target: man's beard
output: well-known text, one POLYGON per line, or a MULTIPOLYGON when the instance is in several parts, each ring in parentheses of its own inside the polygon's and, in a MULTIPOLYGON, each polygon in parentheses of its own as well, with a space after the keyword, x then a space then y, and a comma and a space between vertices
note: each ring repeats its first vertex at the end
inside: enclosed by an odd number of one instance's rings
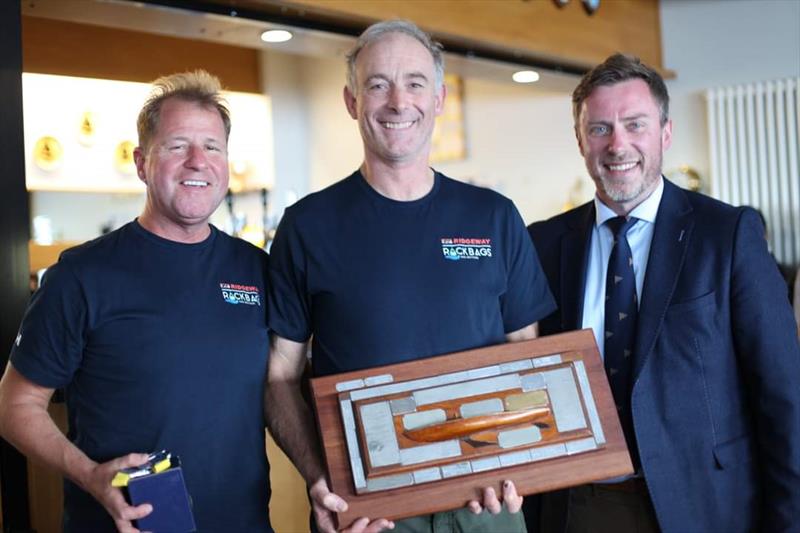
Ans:
POLYGON ((661 175, 662 159, 660 153, 656 160, 643 171, 642 179, 634 183, 626 183, 620 184, 600 173, 599 180, 603 190, 607 197, 613 201, 619 203, 624 203, 639 198, 642 193, 652 187, 661 175))

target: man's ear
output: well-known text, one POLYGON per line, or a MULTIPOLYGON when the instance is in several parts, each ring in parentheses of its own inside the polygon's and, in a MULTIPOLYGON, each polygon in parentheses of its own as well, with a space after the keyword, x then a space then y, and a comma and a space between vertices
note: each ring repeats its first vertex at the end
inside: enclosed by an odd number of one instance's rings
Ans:
POLYGON ((136 147, 134 150, 133 155, 137 173, 137 175, 143 183, 147 184, 145 166, 145 157, 143 149, 140 147, 136 147))
POLYGON ((574 131, 578 145, 581 155, 585 157, 583 143, 579 125, 576 124, 574 127, 574 131))
POLYGON ((671 144, 672 132, 672 122, 669 118, 664 126, 663 126, 661 134, 662 136, 662 152, 670 148, 671 144))
POLYGON ((440 88, 436 91, 435 100, 435 116, 438 116, 442 113, 447 92, 447 87, 443 80, 440 88))
POLYGON ((352 119, 357 119, 357 106, 356 97, 353 95, 348 86, 345 86, 343 90, 343 96, 346 107, 352 119))

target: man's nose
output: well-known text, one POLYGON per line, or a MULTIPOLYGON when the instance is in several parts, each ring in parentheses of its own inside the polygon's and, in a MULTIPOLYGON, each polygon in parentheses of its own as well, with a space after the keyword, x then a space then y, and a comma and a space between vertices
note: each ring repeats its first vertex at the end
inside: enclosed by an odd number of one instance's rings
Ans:
POLYGON ((627 133, 624 128, 619 128, 615 127, 610 134, 608 148, 609 152, 616 153, 624 152, 628 144, 628 138, 627 133))
POLYGON ((199 170, 207 168, 208 165, 207 156, 202 146, 194 145, 190 145, 185 164, 186 167, 199 170))
POLYGON ((389 106, 394 110, 400 112, 404 110, 408 107, 408 93, 401 87, 395 86, 390 90, 389 97, 389 106))

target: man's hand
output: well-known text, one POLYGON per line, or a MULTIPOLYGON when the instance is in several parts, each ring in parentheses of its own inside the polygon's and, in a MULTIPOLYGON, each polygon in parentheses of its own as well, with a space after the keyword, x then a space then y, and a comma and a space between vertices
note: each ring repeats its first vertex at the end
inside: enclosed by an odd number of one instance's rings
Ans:
POLYGON ((139 466, 147 461, 147 454, 132 454, 101 464, 94 462, 65 437, 52 420, 47 410, 54 389, 42 386, 29 380, 21 374, 9 363, 0 383, 0 435, 32 460, 52 468, 77 484, 96 499, 114 519, 118 530, 127 533, 134 533, 139 531, 131 525, 131 520, 142 518, 152 512, 152 506, 148 504, 135 507, 128 505, 120 490, 111 486, 111 481, 118 470, 133 466, 139 466))
MULTIPOLYGON (((319 478, 309 489, 314 516, 318 527, 323 533, 336 533, 332 512, 345 512, 348 507, 346 502, 340 497, 330 491, 324 478, 319 478)), ((344 533, 377 533, 385 529, 394 529, 394 523, 385 519, 380 519, 370 522, 369 518, 364 517, 357 520, 347 528, 340 530, 344 533)))
POLYGON ((491 487, 487 487, 483 489, 483 505, 476 500, 470 501, 467 506, 472 513, 479 514, 485 508, 492 514, 497 514, 501 512, 503 502, 509 513, 514 513, 519 512, 523 501, 522 496, 518 495, 513 482, 507 480, 503 482, 502 504, 497 497, 495 490, 491 487))
POLYGON ((145 517, 153 511, 152 504, 143 504, 135 507, 128 504, 119 488, 112 487, 111 482, 116 473, 123 468, 139 466, 147 462, 149 454, 139 453, 132 453, 125 456, 97 465, 89 472, 87 476, 80 480, 82 487, 100 503, 112 517, 119 533, 138 533, 139 529, 134 528, 131 521, 145 517))

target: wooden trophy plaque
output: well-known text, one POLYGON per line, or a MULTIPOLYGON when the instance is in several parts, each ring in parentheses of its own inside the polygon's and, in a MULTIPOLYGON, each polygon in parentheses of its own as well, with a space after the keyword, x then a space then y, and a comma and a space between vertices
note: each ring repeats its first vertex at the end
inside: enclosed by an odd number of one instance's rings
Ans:
POLYGON ((505 478, 514 481, 520 494, 538 493, 629 474, 633 471, 603 366, 591 329, 568 333, 312 379, 311 386, 331 490, 348 501, 348 511, 338 514, 339 525, 346 526, 361 517, 396 519, 463 507, 471 499, 480 499, 483 487, 493 486, 499 495, 505 478))

